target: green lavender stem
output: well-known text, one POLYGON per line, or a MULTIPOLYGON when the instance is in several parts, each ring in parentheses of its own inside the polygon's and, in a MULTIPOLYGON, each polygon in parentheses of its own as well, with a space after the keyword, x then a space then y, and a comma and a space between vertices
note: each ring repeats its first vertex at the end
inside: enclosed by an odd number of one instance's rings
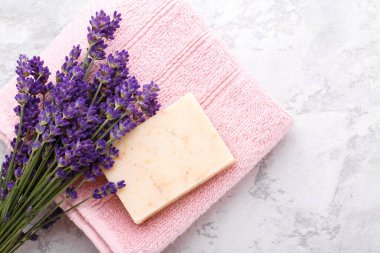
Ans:
POLYGON ((101 87, 103 83, 104 82, 100 82, 98 86, 95 94, 91 103, 91 105, 93 105, 100 91, 101 87))
MULTIPOLYGON (((32 217, 25 217, 25 212, 20 218, 9 227, 5 228, 1 227, 0 230, 0 245, 2 245, 6 242, 7 242, 13 238, 14 240, 14 237, 10 235, 18 234, 23 228, 24 230, 25 225, 28 224, 36 217, 48 207, 54 199, 55 199, 65 191, 67 187, 74 183, 77 179, 78 180, 81 175, 82 174, 78 174, 68 181, 59 187, 55 188, 55 192, 50 192, 49 197, 49 201, 42 201, 41 200, 40 205, 36 206, 36 209, 31 216, 32 217), (8 237, 11 236, 10 238, 8 237)), ((47 193, 43 191, 39 193, 43 195, 47 193)), ((0 248, 0 252, 4 252, 2 250, 2 248, 0 248)))
MULTIPOLYGON (((15 196, 10 199, 15 199, 17 200, 21 198, 21 194, 24 193, 24 188, 31 184, 28 180, 33 170, 33 169, 40 160, 40 156, 43 148, 43 145, 41 148, 36 151, 33 151, 29 160, 23 172, 24 176, 21 177, 18 181, 16 185, 16 187, 14 191, 14 195, 15 196)), ((11 211, 18 203, 18 201, 14 201, 13 205, 11 205, 11 211)))
POLYGON ((92 68, 95 62, 94 58, 93 60, 92 58, 90 64, 85 73, 83 80, 86 80, 88 76, 89 75, 92 68))
POLYGON ((127 114, 125 113, 106 130, 97 140, 101 140, 102 139, 111 131, 113 127, 117 125, 121 120, 125 118, 127 114))
MULTIPOLYGON (((67 199, 65 198, 64 198, 59 202, 56 204, 55 208, 53 208, 42 218, 35 224, 26 232, 24 237, 15 245, 10 249, 9 248, 9 252, 13 252, 19 248, 25 241, 29 239, 29 237, 35 233, 45 225, 55 220, 60 218, 68 213, 86 202, 91 199, 91 197, 87 197, 87 198, 72 206, 58 215, 51 217, 49 217, 55 210, 59 208, 59 206, 67 199)), ((85 182, 86 181, 82 181, 81 183, 85 182)))
POLYGON ((103 122, 103 123, 93 135, 91 138, 92 140, 98 135, 96 134, 100 134, 99 133, 109 121, 108 119, 103 122))
MULTIPOLYGON (((14 164, 15 156, 16 155, 18 146, 21 140, 21 130, 23 125, 24 107, 25 106, 21 106, 20 118, 20 122, 18 128, 17 134, 16 141, 13 154, 11 160, 9 164, 8 169, 5 180, 2 185, 2 187, 4 187, 6 182, 9 182, 14 171, 13 164, 14 164)), ((1 217, 4 218, 4 216, 1 217)))

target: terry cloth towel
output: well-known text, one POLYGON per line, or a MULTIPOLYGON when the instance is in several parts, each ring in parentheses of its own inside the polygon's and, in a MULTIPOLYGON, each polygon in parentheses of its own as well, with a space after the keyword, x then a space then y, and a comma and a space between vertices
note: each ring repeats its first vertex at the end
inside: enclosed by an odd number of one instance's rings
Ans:
MULTIPOLYGON (((111 42, 108 51, 127 49, 130 54, 130 72, 142 82, 156 81, 161 88, 160 101, 164 108, 188 92, 192 92, 196 97, 224 140, 236 159, 236 164, 177 201, 141 225, 135 225, 117 196, 104 201, 87 203, 69 214, 70 219, 92 240, 101 253, 159 252, 186 230, 191 224, 256 165, 280 140, 288 130, 292 122, 290 116, 279 107, 238 63, 228 50, 186 3, 176 0, 135 0, 115 1, 93 0, 70 22, 41 55, 52 72, 58 69, 74 44, 79 44, 86 49, 86 29, 90 15, 103 8, 108 14, 116 10, 122 13, 123 20, 115 41, 111 42)), ((16 120, 12 110, 15 105, 13 97, 16 91, 14 79, 0 91, 0 108, 1 136, 8 141, 13 137, 13 126, 16 120)), ((95 185, 87 185, 78 194, 85 197, 93 189, 95 185)), ((105 183, 104 177, 97 185, 105 183)))

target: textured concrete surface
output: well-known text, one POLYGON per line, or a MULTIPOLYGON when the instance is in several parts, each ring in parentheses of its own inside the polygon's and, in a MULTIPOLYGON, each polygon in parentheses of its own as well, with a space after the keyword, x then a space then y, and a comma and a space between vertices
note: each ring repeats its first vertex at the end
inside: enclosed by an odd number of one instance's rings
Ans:
MULTIPOLYGON (((256 78, 295 118, 295 126, 275 150, 255 168, 259 173, 256 178, 253 172, 225 196, 167 249, 166 253, 182 252, 187 253, 210 252, 380 252, 380 156, 379 152, 380 126, 380 2, 373 0, 352 1, 344 0, 299 1, 294 0, 187 0, 219 35, 242 63, 256 78)), ((78 7, 89 1, 73 1, 3 0, 0 9, 0 83, 4 83, 12 76, 17 55, 21 52, 31 55, 40 53, 76 12, 78 7)), ((71 222, 65 219, 47 233, 42 235, 38 242, 29 243, 19 252, 61 252, 96 252, 95 248, 71 222)))

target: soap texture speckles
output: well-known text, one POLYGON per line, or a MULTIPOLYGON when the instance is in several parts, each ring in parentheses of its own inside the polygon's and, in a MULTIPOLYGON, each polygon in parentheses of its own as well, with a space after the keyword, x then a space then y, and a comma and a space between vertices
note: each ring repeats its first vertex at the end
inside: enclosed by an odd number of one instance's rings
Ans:
MULTIPOLYGON (((93 0, 66 26, 41 55, 47 65, 52 69, 58 69, 67 53, 74 44, 87 45, 86 28, 89 16, 102 9, 108 13, 117 10, 122 13, 123 19, 120 32, 109 46, 109 51, 127 49, 130 54, 130 72, 144 84, 154 80, 160 85, 160 102, 164 108, 188 92, 193 93, 237 161, 230 169, 225 170, 170 205, 140 225, 135 224, 118 197, 95 203, 88 203, 69 213, 69 217, 93 242, 101 253, 159 252, 186 230, 190 225, 244 176, 280 141, 291 125, 291 118, 278 104, 271 99, 246 71, 242 69, 224 45, 220 42, 186 3, 175 0, 117 0, 113 1, 93 0)), ((12 137, 15 118, 11 109, 14 107, 15 82, 13 79, 0 93, 2 100, 0 107, 1 136, 7 139, 12 137)), ((79 193, 80 196, 88 196, 94 188, 106 182, 105 177, 95 185, 89 184, 84 186, 79 193)))
POLYGON ((210 178, 233 164, 234 158, 193 95, 188 94, 161 111, 128 134, 116 145, 122 154, 116 159, 112 170, 105 171, 106 177, 111 181, 119 181, 124 179, 128 181, 127 186, 118 191, 118 196, 128 211, 135 223, 139 224, 210 178))

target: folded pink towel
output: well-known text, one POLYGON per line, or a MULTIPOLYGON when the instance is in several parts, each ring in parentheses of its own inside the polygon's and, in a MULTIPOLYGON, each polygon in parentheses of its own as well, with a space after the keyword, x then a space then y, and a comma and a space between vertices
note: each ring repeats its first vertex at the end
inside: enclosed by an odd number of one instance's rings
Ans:
MULTIPOLYGON (((205 111, 231 150, 237 161, 234 167, 225 171, 195 190, 188 194, 141 225, 135 225, 117 197, 99 202, 91 202, 70 213, 69 216, 78 227, 83 230, 101 252, 158 252, 162 250, 182 233, 202 214, 245 175, 277 144, 291 125, 291 118, 275 103, 237 62, 222 43, 216 38, 188 5, 178 0, 142 0, 108 1, 94 0, 73 19, 41 55, 52 71, 58 69, 66 55, 74 44, 86 45, 86 28, 89 17, 102 8, 109 13, 117 10, 122 13, 123 21, 114 42, 109 47, 109 51, 125 49, 129 51, 131 72, 142 82, 156 81, 161 86, 160 101, 164 107, 188 92, 192 92, 200 102, 205 111)), ((1 102, 0 107, 1 137, 8 141, 13 135, 13 125, 16 119, 12 110, 15 103, 13 97, 16 91, 14 79, 0 91, 1 102)), ((86 185, 79 195, 86 196, 95 185, 86 185)))

